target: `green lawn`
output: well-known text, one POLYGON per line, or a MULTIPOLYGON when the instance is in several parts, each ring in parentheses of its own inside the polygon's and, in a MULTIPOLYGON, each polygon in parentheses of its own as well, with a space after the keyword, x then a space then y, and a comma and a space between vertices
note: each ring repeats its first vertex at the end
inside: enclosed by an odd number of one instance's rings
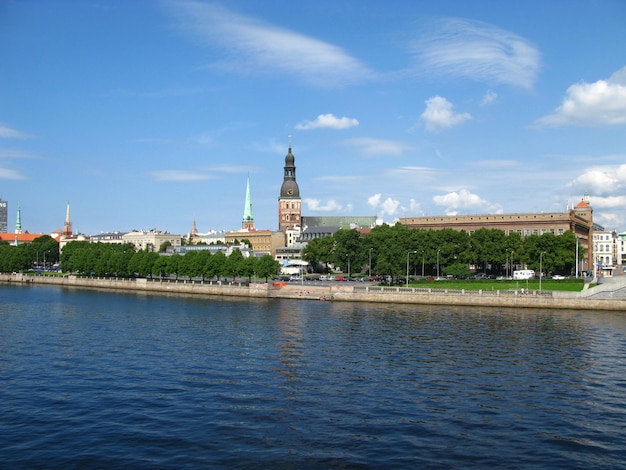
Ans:
MULTIPOLYGON (((512 290, 526 288, 533 290, 539 290, 539 280, 535 279, 526 281, 502 280, 496 280, 488 279, 486 280, 455 280, 425 281, 409 282, 409 287, 443 288, 454 289, 479 290, 512 290)), ((571 279, 559 280, 543 279, 541 282, 541 289, 551 291, 582 291, 584 284, 584 279, 571 279)))

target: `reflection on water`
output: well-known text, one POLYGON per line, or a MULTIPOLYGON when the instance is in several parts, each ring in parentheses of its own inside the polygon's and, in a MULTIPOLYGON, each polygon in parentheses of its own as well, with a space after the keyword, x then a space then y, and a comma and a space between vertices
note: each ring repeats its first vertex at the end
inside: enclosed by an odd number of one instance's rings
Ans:
POLYGON ((621 435, 626 409, 623 397, 626 387, 626 316, 612 313, 440 307, 281 300, 243 300, 121 294, 42 287, 0 286, 0 434, 7 437, 0 445, 0 460, 10 467, 40 467, 131 466, 135 468, 216 466, 221 467, 340 468, 363 467, 575 467, 614 468, 620 465, 626 448, 621 435))

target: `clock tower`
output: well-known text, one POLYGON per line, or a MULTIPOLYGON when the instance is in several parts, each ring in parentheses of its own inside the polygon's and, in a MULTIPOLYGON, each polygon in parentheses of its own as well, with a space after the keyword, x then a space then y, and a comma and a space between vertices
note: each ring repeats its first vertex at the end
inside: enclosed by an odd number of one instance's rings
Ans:
POLYGON ((284 232, 295 227, 300 227, 301 223, 301 200, 298 185, 296 181, 296 174, 295 159, 290 145, 285 159, 284 174, 284 180, 281 187, 278 206, 279 224, 279 231, 284 232))

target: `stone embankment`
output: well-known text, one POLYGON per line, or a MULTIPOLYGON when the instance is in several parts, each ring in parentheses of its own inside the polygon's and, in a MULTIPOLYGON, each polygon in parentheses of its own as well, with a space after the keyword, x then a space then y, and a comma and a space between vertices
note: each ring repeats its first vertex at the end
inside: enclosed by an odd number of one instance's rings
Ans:
POLYGON ((240 283, 230 284, 213 281, 199 281, 101 278, 68 276, 41 276, 21 274, 0 274, 0 282, 59 285, 67 287, 120 290, 145 292, 257 298, 277 298, 306 299, 322 301, 341 301, 470 306, 541 308, 562 309, 626 311, 626 285, 622 284, 603 285, 577 292, 543 291, 523 291, 474 290, 434 288, 364 286, 350 283, 337 283, 337 285, 297 285, 285 283, 240 283))

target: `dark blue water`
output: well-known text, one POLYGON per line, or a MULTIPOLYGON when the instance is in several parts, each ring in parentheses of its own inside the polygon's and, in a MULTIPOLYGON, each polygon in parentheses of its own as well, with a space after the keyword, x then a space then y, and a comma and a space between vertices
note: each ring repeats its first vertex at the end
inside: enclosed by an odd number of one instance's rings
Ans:
POLYGON ((626 460, 626 314, 456 308, 293 301, 223 300, 0 285, 0 465, 4 468, 386 468, 623 468, 626 460))

